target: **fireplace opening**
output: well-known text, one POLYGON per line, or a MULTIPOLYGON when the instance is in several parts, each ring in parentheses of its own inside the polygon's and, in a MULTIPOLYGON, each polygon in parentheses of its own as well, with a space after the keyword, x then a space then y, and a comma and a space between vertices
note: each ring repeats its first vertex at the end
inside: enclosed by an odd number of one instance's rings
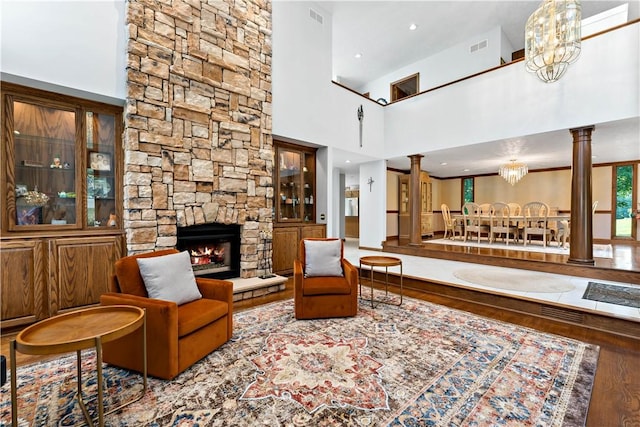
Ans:
POLYGON ((240 276, 240 226, 233 224, 205 224, 186 227, 179 227, 177 233, 177 249, 181 251, 187 251, 191 258, 192 267, 196 276, 209 278, 226 279, 240 276))

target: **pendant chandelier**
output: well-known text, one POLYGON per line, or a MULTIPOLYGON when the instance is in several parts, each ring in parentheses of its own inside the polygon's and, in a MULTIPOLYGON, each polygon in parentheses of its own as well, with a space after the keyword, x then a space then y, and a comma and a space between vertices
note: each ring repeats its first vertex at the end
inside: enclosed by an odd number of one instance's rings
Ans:
POLYGON ((509 163, 501 165, 499 169, 499 175, 512 185, 514 185, 524 177, 528 172, 528 168, 526 164, 518 162, 514 159, 509 163))
POLYGON ((535 72, 540 79, 547 83, 554 82, 561 78, 569 65, 578 59, 581 49, 581 6, 579 0, 543 0, 542 5, 527 19, 525 34, 525 63, 527 71, 535 72))

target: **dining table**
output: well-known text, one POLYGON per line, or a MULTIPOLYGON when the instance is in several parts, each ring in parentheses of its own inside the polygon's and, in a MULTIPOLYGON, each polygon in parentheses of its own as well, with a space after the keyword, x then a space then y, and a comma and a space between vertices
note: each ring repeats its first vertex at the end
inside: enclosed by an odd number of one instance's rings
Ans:
MULTIPOLYGON (((556 215, 546 215, 547 222, 570 220, 570 214, 558 214, 556 215)), ((513 215, 508 217, 510 221, 517 222, 525 222, 525 215, 513 215)), ((464 221, 464 214, 452 214, 452 218, 458 221, 464 221)), ((481 220, 489 222, 493 216, 490 215, 478 215, 481 220)), ((536 216, 532 216, 529 218, 541 218, 536 216)))
MULTIPOLYGON (((552 233, 552 239, 556 239, 560 236, 557 236, 559 230, 564 228, 563 221, 570 221, 570 214, 558 214, 554 215, 546 215, 547 227, 552 233)), ((508 217, 510 223, 516 226, 525 222, 525 215, 514 215, 508 217)), ((456 223, 463 227, 464 227, 464 214, 452 214, 452 217, 456 223)), ((487 214, 474 217, 475 218, 479 217, 481 221, 489 226, 492 216, 487 214)), ((532 216, 527 218, 533 219, 540 218, 539 216, 532 216)), ((561 245, 565 246, 565 241, 563 241, 561 245)), ((464 236, 464 228, 462 232, 464 236)), ((566 234, 564 237, 566 241, 566 234)))

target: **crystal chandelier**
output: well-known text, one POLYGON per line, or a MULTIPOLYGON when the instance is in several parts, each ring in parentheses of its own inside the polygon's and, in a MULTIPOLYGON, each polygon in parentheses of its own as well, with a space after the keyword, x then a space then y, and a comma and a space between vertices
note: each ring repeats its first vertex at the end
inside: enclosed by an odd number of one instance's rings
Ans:
POLYGON ((540 79, 548 83, 554 82, 561 78, 569 65, 578 59, 581 49, 581 6, 579 0, 543 0, 542 5, 527 19, 525 34, 525 63, 527 71, 535 72, 540 79))
POLYGON ((514 158, 509 163, 501 165, 499 169, 499 175, 512 185, 514 185, 528 173, 528 168, 526 164, 517 162, 514 158))

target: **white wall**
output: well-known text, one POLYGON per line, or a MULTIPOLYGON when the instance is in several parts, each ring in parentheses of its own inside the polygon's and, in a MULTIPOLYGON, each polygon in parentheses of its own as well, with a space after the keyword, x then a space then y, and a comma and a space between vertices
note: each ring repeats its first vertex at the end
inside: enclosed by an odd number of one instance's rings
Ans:
MULTIPOLYGON (((495 27, 494 29, 476 36, 434 55, 403 67, 364 85, 356 90, 361 93, 369 92, 371 99, 383 98, 390 102, 390 84, 416 73, 420 74, 419 79, 420 83, 419 92, 474 74, 499 65, 502 52, 501 42, 507 38, 502 35, 501 27, 495 27), (488 43, 486 48, 470 53, 470 46, 474 45, 486 39, 488 43)), ((509 61, 512 54, 509 52, 509 61)), ((511 49, 510 43, 507 48, 511 49)))
MULTIPOLYGON (((125 0, 43 1, 3 0, 1 4, 0 25, 1 33, 0 69, 3 74, 3 80, 19 83, 32 80, 73 89, 66 94, 77 95, 77 90, 124 100, 126 93, 126 53, 125 0)), ((59 93, 65 89, 55 88, 59 93)), ((45 90, 51 87, 39 86, 45 90)))
POLYGON ((384 114, 383 107, 331 83, 331 15, 325 10, 323 26, 309 17, 309 7, 321 11, 321 7, 309 2, 293 2, 277 1, 272 3, 273 21, 273 134, 324 146, 331 147, 369 157, 373 160, 382 158, 384 151, 384 114), (364 108, 363 135, 364 147, 359 147, 359 124, 356 111, 361 104, 364 108))
POLYGON ((552 84, 545 84, 534 75, 526 72, 523 63, 519 62, 462 82, 385 107, 385 157, 390 158, 472 144, 594 124, 640 116, 640 24, 636 24, 584 41, 581 56, 569 69, 562 79, 552 84))
MULTIPOLYGON (((316 155, 316 222, 319 223, 327 224, 327 220, 328 214, 331 210, 329 205, 332 201, 330 195, 331 185, 333 178, 332 173, 333 173, 332 169, 329 165, 331 157, 330 149, 324 147, 317 150, 316 155)), ((327 237, 337 237, 338 234, 330 233, 330 227, 334 224, 328 224, 327 227, 327 237)))
POLYGON ((625 24, 628 20, 628 4, 624 4, 609 10, 582 20, 581 31, 581 36, 584 37, 594 34, 619 25, 625 24))
MULTIPOLYGON (((316 214, 319 222, 327 222, 327 236, 340 237, 340 219, 344 212, 339 209, 344 188, 340 188, 340 166, 337 162, 337 150, 372 159, 374 164, 380 163, 384 152, 384 107, 331 83, 331 15, 315 4, 308 2, 272 2, 273 35, 273 67, 272 71, 273 91, 273 134, 295 140, 312 143, 324 147, 318 150, 318 163, 317 186, 318 202, 316 214), (363 106, 365 117, 363 121, 363 148, 359 144, 359 125, 357 113, 359 105, 363 106), (323 26, 308 16, 310 6, 324 15, 323 26), (324 213, 326 220, 320 219, 324 213)), ((366 235, 371 238, 373 247, 380 247, 384 238, 384 221, 379 219, 380 214, 384 220, 385 201, 368 201, 372 205, 381 204, 380 212, 366 208, 367 204, 363 205, 361 185, 360 224, 381 224, 373 234, 368 228, 366 235)), ((384 171, 381 177, 373 177, 377 182, 384 182, 384 171)))
POLYGON ((387 185, 386 181, 387 177, 386 164, 387 163, 383 160, 361 164, 359 173, 360 179, 360 202, 359 245, 368 248, 382 249, 382 242, 386 240, 386 197, 387 185), (371 187, 368 183, 370 177, 374 181, 371 187))
POLYGON ((512 55, 514 51, 514 49, 512 45, 504 33, 504 32, 500 31, 501 40, 500 49, 500 55, 506 64, 507 63, 511 62, 512 55))

